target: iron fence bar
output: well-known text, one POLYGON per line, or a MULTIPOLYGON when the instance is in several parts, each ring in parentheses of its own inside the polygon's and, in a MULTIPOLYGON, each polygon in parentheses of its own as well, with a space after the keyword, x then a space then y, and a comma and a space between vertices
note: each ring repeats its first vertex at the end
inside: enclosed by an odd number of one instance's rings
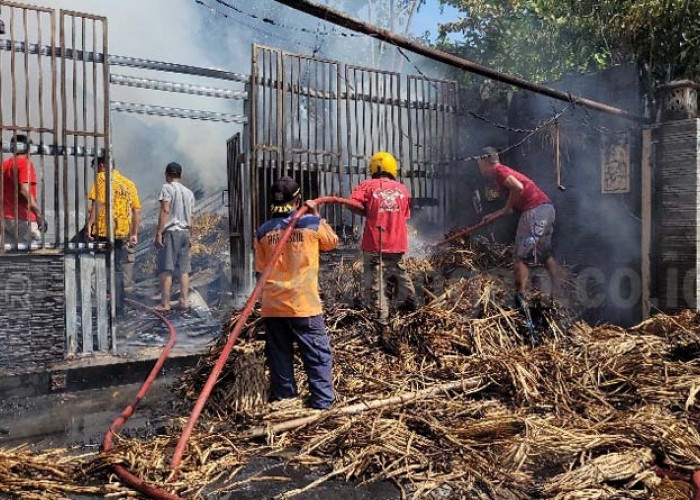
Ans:
POLYGON ((21 9, 25 9, 29 8, 36 11, 45 13, 53 15, 53 9, 39 6, 23 4, 7 0, 3 0, 0 2, 0 6, 5 6, 10 8, 21 9))
MULTIPOLYGON (((5 191, 4 182, 4 175, 0 175, 0 206, 3 212, 0 218, 0 253, 5 253, 5 226, 4 189, 5 191)), ((2 131, 7 128, 4 124, 4 113, 2 96, 4 95, 3 90, 3 79, 0 77, 0 141, 2 141, 2 131)), ((4 165, 4 149, 0 147, 0 166, 4 165)), ((2 68, 2 61, 3 59, 2 54, 0 51, 0 68, 2 68)), ((11 5, 3 2, 2 5, 11 5)))
MULTIPOLYGON (((392 145, 389 138, 389 122, 390 124, 389 116, 390 104, 383 106, 384 116, 383 128, 384 132, 385 148, 391 151, 393 155, 397 155, 397 151, 393 150, 392 145)), ((385 97, 388 93, 388 95, 392 95, 389 89, 388 80, 389 82, 392 76, 385 74, 381 74, 382 88, 382 93, 385 97)))
MULTIPOLYGON (((111 66, 125 67, 204 77, 220 80, 247 83, 251 80, 249 75, 234 73, 216 69, 149 60, 109 54, 107 58, 111 66)), ((50 56, 53 50, 58 57, 64 56, 68 59, 101 64, 104 60, 104 54, 94 51, 85 52, 69 48, 55 47, 33 43, 26 44, 20 41, 11 41, 5 38, 0 38, 0 51, 12 51, 20 53, 27 51, 31 54, 50 56)), ((190 87, 196 96, 200 92, 214 92, 210 97, 220 97, 215 93, 222 93, 221 98, 244 99, 244 95, 239 95, 235 91, 148 78, 137 77, 132 75, 113 74, 111 77, 115 85, 124 85, 156 90, 170 90, 159 86, 190 87), (232 97, 226 97, 230 92, 232 97)), ((312 96, 329 99, 338 98, 333 91, 320 92, 316 90, 307 88, 295 88, 291 83, 287 83, 284 90, 305 94, 310 92, 312 96)), ((416 103, 408 103, 403 99, 392 99, 376 97, 375 102, 379 104, 392 104, 401 106, 416 105, 416 103)), ((259 78, 258 85, 265 87, 276 88, 280 83, 274 78, 259 78)), ((381 74, 397 74, 390 72, 357 66, 358 70, 377 72, 381 74)), ((358 93, 355 97, 361 100, 369 100, 369 96, 358 93)), ((435 82, 450 82, 450 80, 430 79, 435 82)), ((303 59, 313 59, 309 56, 298 56, 303 59)), ((457 109, 446 109, 451 112, 457 112, 457 109)), ((346 98, 345 94, 339 97, 346 98)))
POLYGON ((144 89, 200 96, 234 100, 242 100, 247 97, 246 92, 205 86, 193 85, 184 83, 155 79, 138 77, 130 75, 118 74, 110 74, 110 82, 115 85, 144 89))
POLYGON ((281 53, 277 53, 275 59, 276 63, 275 67, 276 73, 276 78, 278 82, 277 91, 275 95, 276 101, 277 121, 276 125, 277 129, 277 145, 281 149, 276 156, 280 165, 278 172, 278 178, 286 174, 283 171, 286 159, 284 146, 285 142, 283 133, 283 129, 285 125, 285 107, 284 84, 285 75, 284 68, 284 60, 281 53))
MULTIPOLYGON (((250 121, 249 125, 250 135, 250 146, 257 146, 257 119, 258 115, 257 88, 257 66, 258 48, 255 44, 252 51, 251 67, 250 102, 250 121)), ((251 148, 250 170, 251 174, 251 183, 252 187, 251 191, 252 207, 252 231, 257 230, 259 219, 259 203, 258 156, 258 152, 253 148, 251 148)))
MULTIPOLYGON (((72 100, 73 130, 79 130, 78 123, 78 92, 77 77, 78 61, 75 57, 76 52, 74 50, 72 62, 72 100)), ((76 233, 78 231, 79 221, 79 211, 80 207, 79 198, 79 186, 78 163, 76 158, 71 168, 74 176, 73 182, 74 194, 74 220, 76 233)), ((64 15, 68 15, 71 20, 71 46, 76 48, 76 17, 64 12, 64 15)), ((73 144, 76 149, 79 146, 77 134, 71 134, 67 132, 73 139, 73 144)), ((110 186, 109 179, 107 177, 106 186, 110 186)), ((82 330, 86 331, 84 325, 82 330)), ((68 206, 64 207, 67 211, 68 206)), ((64 78, 67 76, 64 73, 64 78)))
MULTIPOLYGON (((82 63, 82 126, 81 130, 87 131, 87 93, 86 89, 87 83, 87 63, 84 57, 82 63)), ((87 157, 83 157, 83 185, 84 207, 86 220, 89 212, 88 199, 88 166, 87 157)), ((81 20, 81 47, 84 54, 86 47, 86 24, 87 19, 84 16, 81 20)), ((81 136, 84 147, 87 146, 87 134, 81 136)), ((76 232, 80 230, 80 226, 76 226, 76 232)), ((96 92, 96 88, 92 90, 93 96, 96 92)))
MULTIPOLYGON (((241 74, 213 68, 200 67, 132 57, 109 54, 106 59, 113 66, 125 67, 205 77, 220 80, 248 83, 249 79, 248 75, 241 74)), ((95 51, 86 53, 72 48, 64 48, 34 43, 26 45, 20 42, 12 42, 3 37, 0 41, 0 50, 20 52, 28 51, 32 54, 40 54, 49 56, 53 50, 57 56, 80 60, 86 59, 87 62, 103 63, 105 59, 104 53, 95 51)))
POLYGON ((4 130, 21 132, 25 132, 46 133, 50 133, 54 129, 45 127, 39 126, 41 127, 36 127, 20 125, 12 126, 14 125, 0 125, 0 127, 4 130))
MULTIPOLYGON (((263 116, 265 121, 265 125, 267 133, 267 144, 274 145, 272 141, 273 133, 272 113, 273 105, 273 87, 270 87, 265 94, 263 116)), ((267 212, 270 200, 268 195, 272 180, 272 172, 273 168, 266 168, 264 171, 264 182, 263 191, 265 199, 264 210, 267 212)), ((272 72, 272 53, 268 50, 263 50, 263 72, 271 76, 272 72)), ((271 152, 267 157, 267 162, 270 167, 274 167, 276 156, 271 152)))
MULTIPOLYGON (((93 139, 93 150, 97 152, 99 147, 98 126, 98 102, 97 98, 98 90, 98 73, 97 62, 93 56, 92 67, 92 86, 93 104, 92 102, 93 116, 92 131, 94 132, 93 139)), ((97 39, 97 20, 92 20, 92 46, 93 54, 96 50, 98 44, 97 39)), ((97 159, 93 157, 92 184, 97 190, 98 184, 97 159)), ((90 228, 86 226, 86 231, 90 231, 90 228)), ((86 203, 88 201, 86 196, 86 203)))
MULTIPOLYGON (((294 93, 289 92, 290 103, 288 117, 289 127, 284 127, 289 130, 289 139, 288 144, 290 155, 291 155, 289 167, 289 175, 295 178, 294 165, 294 156, 295 140, 296 116, 294 112, 296 108, 294 100, 294 93)), ((289 60, 287 65, 289 68, 289 81, 292 86, 294 83, 294 59, 289 56, 284 56, 289 60)))
MULTIPOLYGON (((103 148, 98 148, 97 152, 92 147, 79 147, 76 149, 71 146, 66 147, 59 145, 34 144, 30 146, 30 154, 40 156, 50 156, 59 157, 64 155, 81 157, 84 156, 98 156, 103 154, 103 148)), ((14 149, 9 142, 2 142, 0 150, 1 149, 3 153, 12 153, 14 149)))
MULTIPOLYGON (((24 80, 25 86, 24 90, 25 100, 25 122, 29 126, 31 113, 30 100, 29 69, 29 54, 25 53, 23 58, 24 66, 24 80)), ((19 218, 15 220, 18 227, 22 224, 26 224, 26 244, 31 246, 32 240, 31 221, 32 215, 30 207, 32 205, 27 201, 27 221, 21 223, 19 218)), ((22 23, 24 39, 25 43, 28 42, 29 35, 28 20, 28 12, 26 7, 22 9, 22 23)), ((31 194, 31 186, 29 191, 31 194)))
POLYGON ((105 17, 101 16, 83 12, 69 10, 65 10, 61 9, 63 14, 70 17, 74 19, 89 19, 99 21, 105 21, 105 17))
MULTIPOLYGON (((52 77, 51 76, 52 86, 51 101, 53 117, 53 140, 57 142, 59 125, 58 118, 58 95, 57 82, 58 76, 57 74, 58 66, 56 50, 56 22, 54 10, 51 10, 50 19, 51 26, 50 30, 51 34, 51 44, 48 55, 50 56, 52 77)), ((55 243, 58 248, 60 239, 60 163, 58 153, 53 155, 54 175, 54 217, 55 243)))
MULTIPOLYGON (((337 155, 337 163, 336 165, 338 188, 337 196, 345 197, 347 191, 344 185, 344 177, 341 173, 342 163, 344 150, 342 142, 342 132, 341 128, 342 116, 341 82, 341 67, 340 63, 336 63, 335 68, 335 85, 338 98, 335 100, 336 110, 336 133, 337 155)), ((345 237, 345 219, 346 211, 344 207, 339 207, 342 233, 345 237)))
MULTIPOLYGON (((306 98, 306 105, 307 109, 306 118, 306 140, 307 148, 309 151, 306 156, 307 164, 312 166, 311 147, 311 84, 310 86, 311 78, 311 69, 312 59, 306 59, 306 78, 309 83, 306 87, 307 91, 306 98)), ((310 190, 312 187, 312 173, 309 168, 307 175, 309 187, 310 190)), ((305 197, 310 196, 310 194, 306 192, 305 197)))
POLYGON ((218 112, 159 106, 119 101, 110 101, 110 109, 113 111, 155 116, 182 118, 196 120, 229 123, 237 123, 241 124, 246 123, 247 117, 243 115, 236 115, 218 112))
MULTIPOLYGON (((350 98, 349 99, 350 93, 350 70, 346 64, 344 67, 345 78, 343 80, 344 84, 347 89, 345 93, 345 115, 346 137, 346 148, 347 160, 346 164, 351 168, 352 140, 352 120, 350 98)), ((349 195, 352 188, 352 174, 350 174, 350 178, 348 180, 348 193, 349 195)), ((354 214, 350 213, 350 223, 354 228, 354 214)), ((339 170, 339 176, 341 173, 343 158, 341 158, 338 170, 339 170)), ((340 77, 340 67, 339 69, 339 80, 338 87, 341 88, 340 77)), ((343 214, 346 214, 345 209, 343 209, 343 214)), ((339 91, 338 96, 342 95, 339 91)))
MULTIPOLYGON (((224 80, 245 83, 249 82, 251 76, 213 68, 206 68, 166 62, 115 55, 109 55, 108 59, 111 66, 127 67, 158 71, 172 73, 185 74, 195 76, 207 77, 218 80, 224 80)), ((97 57, 105 58, 102 54, 98 54, 97 57)))
MULTIPOLYGON (((424 137, 425 141, 424 149, 426 153, 426 181, 425 190, 426 198, 434 198, 433 181, 433 158, 435 152, 433 142, 436 138, 434 115, 433 110, 431 105, 433 88, 432 85, 429 85, 427 80, 423 80, 423 84, 425 101, 424 115, 426 122, 426 129, 424 137)), ((435 215, 433 210, 429 210, 429 220, 435 224, 435 215)))
MULTIPOLYGON (((319 157, 317 153, 319 149, 319 118, 320 116, 318 102, 319 102, 317 97, 315 97, 313 103, 314 115, 314 157, 316 184, 312 188, 310 196, 315 198, 322 188, 322 174, 319 168, 320 164, 319 157)), ((313 61, 314 79, 315 87, 320 88, 319 79, 319 69, 320 63, 316 61, 313 61)), ((311 108, 311 99, 309 99, 309 108, 311 108)))
MULTIPOLYGON (((115 325, 116 311, 115 297, 116 297, 115 269, 114 236, 112 190, 107 188, 106 199, 109 219, 108 230, 108 239, 112 249, 109 253, 107 271, 107 282, 111 295, 111 299, 109 303, 109 316, 108 321, 111 337, 109 341, 112 354, 117 354, 117 329, 115 325)), ((102 83, 103 87, 103 106, 102 111, 103 115, 104 151, 105 162, 110 166, 112 162, 111 152, 110 97, 110 87, 109 76, 111 72, 111 62, 108 57, 103 63, 102 83)), ((107 18, 101 17, 99 19, 102 30, 102 53, 108 53, 108 23, 107 18)), ((108 186, 112 186, 111 169, 107 168, 106 182, 108 186)))
MULTIPOLYGON (((408 158, 411 187, 411 194, 415 199, 417 192, 416 179, 414 173, 414 161, 415 155, 413 137, 413 121, 414 117, 412 108, 408 108, 406 111, 407 115, 408 136, 405 141, 408 141, 408 158)), ((407 97, 410 101, 412 95, 415 91, 415 81, 409 77, 407 83, 407 97)))
MULTIPOLYGON (((404 125, 404 111, 403 107, 393 105, 392 108, 392 115, 395 125, 392 131, 392 144, 395 151, 397 151, 399 163, 400 163, 400 171, 402 182, 407 173, 407 167, 406 153, 404 145, 405 126, 404 125)), ((392 84, 395 94, 400 96, 402 91, 402 85, 401 78, 394 78, 392 84)))
MULTIPOLYGON (((301 92, 297 92, 297 114, 298 142, 300 149, 307 149, 309 147, 303 148, 302 132, 302 119, 301 110, 302 96, 301 92)), ((296 57, 296 61, 298 66, 297 77, 299 82, 298 89, 302 88, 302 57, 296 57)), ((302 191, 302 196, 304 191, 303 173, 300 165, 299 168, 298 177, 302 191)), ((298 156, 298 164, 301 165, 304 152, 300 152, 298 156)))
MULTIPOLYGON (((13 157, 16 158, 18 150, 17 143, 17 132, 16 127, 18 126, 17 113, 17 105, 16 60, 15 55, 13 52, 10 59, 11 71, 11 86, 12 90, 11 109, 11 118, 12 126, 16 128, 13 131, 13 157)), ((15 222, 14 227, 14 240, 19 242, 18 213, 19 191, 16 187, 18 184, 18 176, 17 169, 13 164, 12 183, 15 188, 13 190, 13 217, 15 222)), ((14 15, 15 9, 10 9, 10 39, 14 42, 14 15)))
MULTIPOLYGON (((61 181, 62 187, 63 209, 63 240, 64 252, 67 252, 69 248, 69 232, 68 189, 68 157, 65 150, 63 150, 61 171, 62 177, 61 181)), ((66 108, 67 97, 66 78, 66 62, 65 51, 60 49, 54 54, 60 54, 61 70, 61 93, 62 117, 61 142, 66 146, 68 135, 67 117, 66 108)), ((65 18, 62 11, 59 20, 59 43, 61 48, 65 47, 65 18)), ((77 335, 70 337, 69 343, 77 349, 77 335)), ((67 325, 67 331, 72 331, 73 325, 67 325)), ((75 262, 76 268, 79 262, 76 257, 75 262)), ((67 311, 67 323, 69 322, 68 315, 69 311, 67 311)), ((71 317, 73 316, 71 311, 71 317)))
MULTIPOLYGON (((316 113, 315 111, 316 123, 315 130, 316 142, 316 163, 321 167, 318 189, 319 196, 325 196, 328 192, 327 176, 325 174, 325 169, 327 166, 325 163, 326 157, 322 153, 319 155, 319 141, 321 146, 320 151, 326 151, 326 135, 328 123, 326 113, 326 104, 323 98, 316 98, 315 102, 316 113)), ((325 79, 325 71, 326 67, 325 63, 315 62, 315 72, 317 87, 325 87, 324 81, 325 79)))
MULTIPOLYGON (((39 128, 44 130, 44 89, 43 66, 41 56, 37 55, 38 71, 38 87, 37 92, 39 116, 39 128)), ((40 157, 41 180, 40 189, 41 194, 40 203, 40 209, 42 215, 46 221, 46 175, 45 160, 43 156, 40 157)), ((38 42, 41 46, 42 38, 42 16, 40 11, 36 11, 37 30, 38 42)), ((41 246, 46 247, 46 232, 41 231, 41 246)), ((44 143, 44 135, 42 131, 39 135, 39 143, 44 143)))

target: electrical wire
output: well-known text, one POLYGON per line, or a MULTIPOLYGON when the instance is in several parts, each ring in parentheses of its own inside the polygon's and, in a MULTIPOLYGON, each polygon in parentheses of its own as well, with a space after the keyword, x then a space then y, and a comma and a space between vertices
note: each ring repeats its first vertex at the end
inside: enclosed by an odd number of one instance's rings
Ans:
MULTIPOLYGON (((269 32, 254 26, 243 21, 235 18, 209 5, 202 0, 194 0, 195 3, 206 9, 213 15, 222 17, 226 19, 237 23, 250 29, 251 31, 260 33, 265 36, 289 43, 290 42, 289 38, 269 32)), ((310 48, 314 47, 307 43, 296 41, 296 45, 300 47, 302 46, 310 48)))
MULTIPOLYGON (((575 105, 574 103, 570 103, 569 105, 545 120, 541 122, 524 137, 520 140, 510 145, 503 149, 498 151, 499 154, 504 154, 523 145, 535 135, 545 129, 553 123, 560 119, 566 113, 574 109, 575 105)), ((480 159, 484 154, 480 154, 458 158, 454 161, 468 161, 480 159)))
MULTIPOLYGON (((315 30, 281 23, 270 18, 248 13, 225 0, 211 0, 241 15, 246 16, 257 21, 284 28, 307 33, 316 37, 316 42, 312 49, 314 57, 320 52, 322 44, 320 37, 324 36, 367 37, 371 38, 371 35, 352 33, 321 31, 320 26, 315 30)), ((517 142, 498 152, 503 154, 522 145, 532 137, 557 120, 565 113, 573 108, 573 103, 542 122, 532 129, 526 129, 514 128, 507 125, 495 122, 471 110, 465 110, 471 116, 497 128, 517 133, 528 134, 517 142)), ((399 52, 413 67, 418 74, 424 78, 437 90, 439 89, 433 80, 410 58, 402 48, 397 46, 399 52)), ((208 9, 225 17, 230 18, 227 14, 221 12, 208 5, 201 0, 195 0, 196 3, 201 5, 208 9)), ((454 159, 457 161, 468 161, 480 158, 481 154, 454 159)), ((411 142, 411 138, 404 132, 403 135, 411 142)), ((277 38, 281 37, 269 34, 277 38)))
POLYGON ((372 37, 369 35, 335 31, 326 31, 314 30, 307 28, 282 23, 273 19, 246 12, 230 3, 224 0, 212 0, 217 3, 234 11, 240 14, 264 23, 279 27, 302 32, 313 35, 328 36, 336 36, 352 38, 363 37, 372 37))

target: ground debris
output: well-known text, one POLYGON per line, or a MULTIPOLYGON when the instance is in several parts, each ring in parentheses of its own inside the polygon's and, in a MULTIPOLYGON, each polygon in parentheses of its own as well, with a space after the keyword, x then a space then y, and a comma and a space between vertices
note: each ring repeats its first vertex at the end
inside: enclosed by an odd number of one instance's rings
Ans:
MULTIPOLYGON (((390 325, 396 353, 385 352, 380 345, 380 330, 358 303, 361 299, 361 267, 346 258, 326 264, 322 286, 335 358, 334 376, 339 408, 416 392, 453 381, 480 380, 477 390, 447 390, 435 396, 348 415, 332 410, 307 424, 279 433, 271 432, 275 425, 312 414, 302 403, 306 390, 300 359, 296 367, 302 395, 301 400, 267 404, 267 378, 264 360, 264 329, 257 311, 250 319, 223 372, 190 444, 177 481, 170 481, 169 458, 184 421, 174 421, 167 435, 146 439, 122 439, 106 460, 122 462, 144 479, 193 498, 236 490, 250 480, 239 476, 242 466, 256 454, 284 455, 290 463, 319 469, 323 475, 309 488, 332 477, 365 482, 392 480, 407 498, 522 499, 610 499, 625 498, 682 499, 693 494, 689 483, 656 477, 654 467, 687 475, 700 467, 700 434, 697 429, 700 362, 695 355, 700 345, 700 321, 693 311, 671 316, 660 314, 630 329, 606 325, 594 327, 577 320, 575 300, 566 308, 541 293, 529 301, 541 342, 532 346, 523 314, 513 307, 506 274, 511 258, 511 249, 470 241, 409 262, 408 267, 417 284, 425 289, 423 305, 416 311, 395 314, 390 325), (265 425, 270 430, 263 439, 242 439, 246 432, 265 425)), ((183 414, 200 391, 226 339, 225 334, 176 387, 184 399, 183 414)), ((309 487, 288 492, 285 499, 301 493, 309 487)), ((225 330, 238 318, 235 312, 225 330)))

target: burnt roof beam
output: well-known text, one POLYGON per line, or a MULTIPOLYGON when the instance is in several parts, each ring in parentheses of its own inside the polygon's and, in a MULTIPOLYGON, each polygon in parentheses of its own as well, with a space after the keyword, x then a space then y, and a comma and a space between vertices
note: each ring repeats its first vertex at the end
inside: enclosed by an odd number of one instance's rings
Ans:
POLYGON ((317 18, 350 30, 370 36, 376 39, 407 50, 453 67, 497 81, 555 99, 571 103, 637 122, 648 123, 650 119, 604 103, 528 81, 519 77, 500 72, 474 62, 418 43, 390 31, 361 21, 336 10, 309 0, 274 0, 277 2, 317 18))

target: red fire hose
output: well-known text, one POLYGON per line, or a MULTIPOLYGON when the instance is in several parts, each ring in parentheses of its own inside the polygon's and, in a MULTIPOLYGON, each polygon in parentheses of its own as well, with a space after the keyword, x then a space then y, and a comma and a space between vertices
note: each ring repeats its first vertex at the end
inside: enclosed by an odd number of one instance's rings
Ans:
MULTIPOLYGON (((229 337, 193 409, 176 447, 171 463, 174 470, 178 468, 181 462, 187 442, 229 356, 235 342, 242 331, 243 327, 262 291, 263 286, 284 249, 285 244, 299 219, 309 210, 304 205, 295 213, 277 245, 269 263, 260 277, 229 337)), ((169 340, 134 400, 111 425, 104 439, 103 448, 106 453, 111 450, 114 435, 133 414, 139 402, 144 397, 160 371, 175 342, 176 334, 174 327, 162 314, 153 311, 168 327, 170 334, 169 340)), ((150 485, 120 465, 114 465, 114 471, 123 482, 146 496, 159 500, 180 500, 179 496, 150 485)), ((336 203, 363 211, 362 204, 339 197, 325 197, 314 200, 317 205, 336 203)), ((137 307, 149 309, 141 303, 126 299, 131 304, 137 307)))
MULTIPOLYGON (((295 213, 277 245, 268 265, 260 277, 229 337, 191 413, 187 424, 180 437, 171 462, 173 469, 177 469, 181 462, 187 442, 229 356, 235 342, 242 331, 245 322, 250 315, 266 281, 270 274, 273 266, 282 253, 285 244, 300 217, 306 213, 308 207, 304 206, 295 213)), ((176 331, 170 322, 160 313, 153 311, 168 327, 170 336, 168 342, 132 403, 125 408, 118 418, 113 421, 103 441, 103 448, 106 453, 111 450, 114 436, 133 414, 139 402, 143 399, 162 368, 176 340, 176 331)), ((114 465, 114 471, 123 482, 146 496, 159 500, 180 500, 180 497, 150 485, 120 465, 114 465)), ((694 500, 700 500, 700 470, 691 475, 677 475, 657 468, 656 472, 659 476, 690 481, 696 488, 694 500)), ((364 209, 360 204, 343 198, 335 197, 324 197, 315 200, 316 204, 338 203, 360 210, 364 209)), ((464 236, 482 227, 482 222, 458 233, 434 246, 440 246, 459 237, 464 236)), ((131 304, 137 307, 150 310, 147 306, 131 300, 125 299, 131 304)))
MULTIPOLYGON (((144 383, 133 400, 112 423, 103 441, 103 451, 108 452, 112 449, 113 439, 115 435, 134 413, 138 404, 145 396, 161 370, 176 340, 176 333, 175 329, 165 316, 136 301, 125 299, 128 303, 136 307, 152 311, 165 324, 169 331, 169 339, 144 383)), ((179 500, 178 496, 164 491, 148 484, 121 465, 113 465, 114 471, 123 482, 144 495, 161 500, 179 500)))

